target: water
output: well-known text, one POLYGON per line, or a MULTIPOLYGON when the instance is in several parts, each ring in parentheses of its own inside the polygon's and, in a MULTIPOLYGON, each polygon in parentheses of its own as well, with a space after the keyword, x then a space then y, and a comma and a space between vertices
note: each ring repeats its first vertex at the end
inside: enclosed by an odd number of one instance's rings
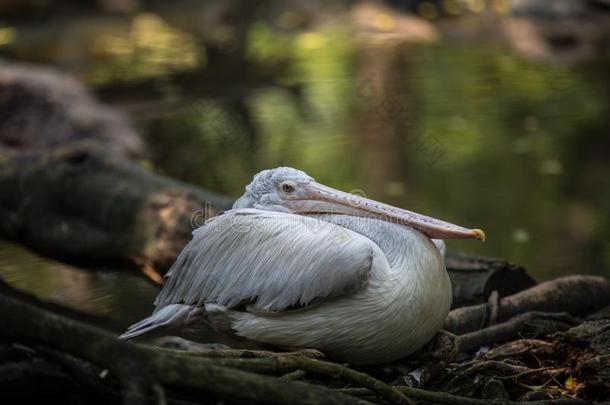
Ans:
MULTIPOLYGON (((525 265, 538 280, 574 273, 610 274, 610 200, 609 151, 610 82, 608 61, 594 60, 571 65, 534 61, 492 41, 431 43, 417 45, 370 41, 354 36, 341 22, 301 31, 280 29, 266 20, 252 21, 243 50, 238 44, 197 43, 191 30, 180 31, 150 13, 141 13, 132 22, 98 17, 95 24, 67 23, 81 44, 95 36, 96 54, 85 45, 75 54, 50 51, 46 62, 67 70, 99 89, 107 101, 131 115, 151 147, 147 164, 157 171, 237 198, 256 171, 280 165, 302 168, 322 183, 470 227, 484 228, 488 241, 449 241, 449 248, 506 259, 525 265), (167 78, 150 84, 151 94, 138 94, 120 87, 131 81, 160 76, 167 78), (203 76, 184 88, 171 83, 171 75, 203 68, 203 76)), ((156 289, 140 278, 127 273, 83 271, 36 256, 12 244, 0 244, 0 274, 11 283, 36 294, 127 323, 149 313, 156 289)), ((27 60, 28 47, 20 55, 27 60)))
POLYGON ((149 315, 153 308, 152 303, 159 289, 138 275, 123 271, 104 271, 84 270, 40 256, 16 244, 0 240, 0 277, 6 282, 19 289, 42 299, 61 303, 73 309, 109 319, 118 327, 125 327, 149 315))

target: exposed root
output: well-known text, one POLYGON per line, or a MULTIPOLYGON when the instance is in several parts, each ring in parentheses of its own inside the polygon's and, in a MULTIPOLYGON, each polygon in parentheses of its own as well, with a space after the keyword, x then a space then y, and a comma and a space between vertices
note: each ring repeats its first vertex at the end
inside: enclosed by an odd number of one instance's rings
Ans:
MULTIPOLYGON (((515 316, 531 311, 544 312, 565 312, 575 316, 592 313, 610 305, 610 282, 605 277, 577 275, 579 276, 567 276, 543 283, 523 291, 500 299, 498 305, 497 322, 504 322, 515 316)), ((445 322, 444 329, 455 334, 462 334, 476 331, 489 325, 491 309, 489 303, 459 308, 451 311, 445 322)))
MULTIPOLYGON (((524 405, 524 402, 512 401, 499 401, 484 399, 479 399, 460 396, 442 392, 435 392, 411 387, 401 386, 395 386, 394 388, 404 393, 410 397, 415 399, 434 403, 452 405, 524 405)), ((561 399, 529 401, 525 404, 530 405, 583 405, 589 403, 583 400, 570 398, 561 398, 561 399)), ((353 396, 370 398, 375 393, 365 388, 340 388, 335 391, 353 396)))
POLYGON ((577 319, 566 313, 527 312, 519 315, 503 323, 485 328, 481 330, 461 335, 457 338, 456 343, 458 352, 464 352, 468 353, 476 350, 482 346, 505 342, 519 336, 529 337, 536 336, 546 333, 565 330, 579 323, 577 319))

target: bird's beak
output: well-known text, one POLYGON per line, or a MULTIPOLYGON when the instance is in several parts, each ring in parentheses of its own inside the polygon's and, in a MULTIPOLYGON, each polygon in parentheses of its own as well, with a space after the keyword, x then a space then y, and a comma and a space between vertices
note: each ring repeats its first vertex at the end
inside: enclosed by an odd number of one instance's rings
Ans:
POLYGON ((284 205, 293 211, 302 214, 315 214, 328 213, 380 218, 390 222, 406 225, 419 230, 431 238, 438 239, 467 238, 474 238, 485 241, 485 232, 480 229, 469 229, 447 222, 356 195, 337 190, 313 181, 306 184, 302 184, 293 198, 285 200, 284 205))

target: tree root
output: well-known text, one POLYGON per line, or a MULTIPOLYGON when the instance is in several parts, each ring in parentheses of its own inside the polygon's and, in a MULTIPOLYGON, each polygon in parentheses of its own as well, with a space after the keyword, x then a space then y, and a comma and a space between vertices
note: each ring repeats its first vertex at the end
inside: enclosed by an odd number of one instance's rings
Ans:
POLYGON ((120 392, 110 389, 99 376, 100 370, 95 368, 89 363, 63 352, 58 351, 38 344, 35 349, 45 357, 59 364, 80 384, 93 392, 107 403, 116 403, 120 398, 120 392))
POLYGON ((506 342, 517 337, 534 336, 557 331, 562 331, 578 324, 579 320, 566 313, 549 313, 533 311, 518 315, 505 322, 476 331, 460 335, 445 331, 440 331, 436 338, 434 347, 432 351, 420 353, 420 357, 426 358, 441 359, 451 361, 455 359, 461 354, 471 353, 484 346, 506 342))
POLYGON ((488 327, 477 331, 464 334, 456 337, 456 351, 460 353, 468 353, 476 350, 482 346, 491 345, 495 343, 503 343, 521 335, 537 335, 557 331, 565 330, 572 326, 577 325, 579 321, 567 313, 528 312, 516 316, 509 320, 500 324, 488 327))
MULTIPOLYGON (((515 316, 531 311, 550 312, 564 312, 577 316, 589 314, 610 305, 610 281, 601 276, 590 276, 578 275, 564 277, 543 283, 518 293, 501 298, 497 305, 497 322, 504 322, 515 316)), ((464 334, 478 330, 489 325, 492 306, 488 303, 459 308, 451 311, 444 324, 444 329, 455 334, 464 334)))
POLYGON ((261 350, 233 349, 224 349, 192 350, 185 350, 161 348, 150 346, 151 349, 160 353, 165 353, 170 355, 196 357, 209 358, 224 358, 249 359, 270 358, 286 356, 292 356, 312 358, 318 358, 323 357, 322 353, 314 350, 298 350, 286 352, 276 352, 261 350))
POLYGON ((378 394, 391 403, 401 403, 414 404, 414 402, 401 393, 380 380, 376 379, 365 373, 353 370, 340 364, 334 363, 296 356, 284 356, 282 357, 274 357, 263 359, 227 359, 221 362, 223 365, 257 372, 278 374, 298 370, 302 370, 310 373, 319 374, 348 382, 355 385, 359 385, 367 388, 378 394))
POLYGON ((303 370, 295 370, 290 372, 289 372, 278 378, 281 380, 299 380, 304 378, 307 374, 307 372, 303 370))
POLYGON ((535 373, 548 378, 553 377, 558 373, 550 368, 544 368, 532 369, 524 366, 493 360, 489 360, 487 361, 480 361, 470 365, 463 370, 458 372, 449 382, 446 387, 455 387, 460 385, 459 382, 465 379, 469 379, 475 375, 487 374, 492 375, 496 378, 503 378, 507 377, 513 379, 522 376, 535 373))
MULTIPOLYGON (((395 389, 402 392, 410 397, 415 399, 434 403, 452 405, 548 405, 583 405, 589 402, 580 399, 566 398, 523 402, 515 401, 502 401, 471 398, 443 392, 435 392, 412 387, 402 386, 394 386, 395 389)), ((334 391, 357 397, 371 397, 375 393, 366 388, 339 388, 334 391)))

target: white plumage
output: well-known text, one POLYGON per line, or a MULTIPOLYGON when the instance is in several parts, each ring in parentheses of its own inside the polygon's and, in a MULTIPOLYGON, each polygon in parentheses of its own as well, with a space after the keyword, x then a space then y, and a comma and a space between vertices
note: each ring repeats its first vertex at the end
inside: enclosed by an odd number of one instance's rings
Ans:
POLYGON ((279 168, 259 173, 230 211, 211 219, 193 233, 193 239, 184 249, 167 275, 167 282, 154 303, 158 307, 150 317, 132 326, 120 337, 126 339, 146 334, 153 336, 168 334, 201 341, 219 340, 239 345, 256 342, 291 348, 314 348, 336 358, 356 364, 380 363, 394 360, 409 354, 423 346, 441 327, 451 305, 451 287, 440 250, 445 248, 441 240, 433 243, 429 236, 480 237, 483 231, 467 229, 360 197, 351 196, 318 184, 303 172, 288 168, 279 168))
POLYGON ((211 219, 193 233, 193 239, 183 251, 170 271, 166 286, 157 298, 155 304, 161 306, 176 302, 183 302, 201 304, 213 302, 230 308, 245 303, 256 311, 280 311, 292 306, 305 305, 321 298, 337 296, 359 288, 368 279, 374 250, 366 238, 359 234, 317 219, 292 214, 250 209, 235 209, 211 219))

